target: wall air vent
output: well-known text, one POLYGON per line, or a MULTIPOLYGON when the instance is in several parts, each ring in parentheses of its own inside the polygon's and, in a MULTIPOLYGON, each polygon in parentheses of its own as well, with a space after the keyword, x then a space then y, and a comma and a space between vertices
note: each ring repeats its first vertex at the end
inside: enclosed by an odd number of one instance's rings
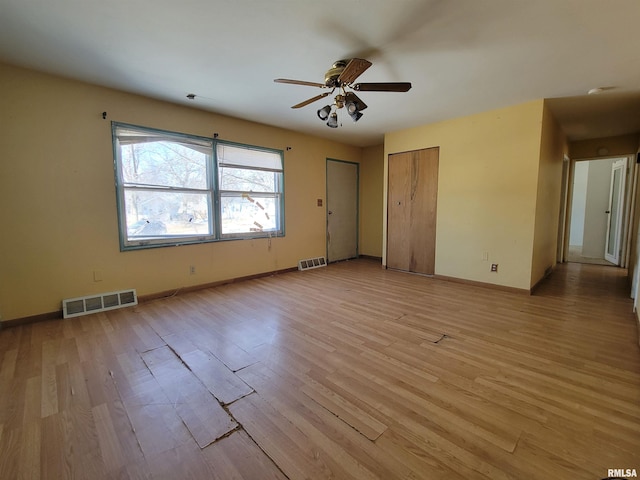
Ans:
POLYGON ((62 300, 63 311, 63 317, 68 318, 99 312, 136 305, 138 304, 136 290, 133 289, 99 294, 62 300))
POLYGON ((300 260, 298 266, 298 270, 306 270, 315 268, 324 267, 327 265, 324 257, 318 257, 316 258, 307 259, 303 260, 300 260))

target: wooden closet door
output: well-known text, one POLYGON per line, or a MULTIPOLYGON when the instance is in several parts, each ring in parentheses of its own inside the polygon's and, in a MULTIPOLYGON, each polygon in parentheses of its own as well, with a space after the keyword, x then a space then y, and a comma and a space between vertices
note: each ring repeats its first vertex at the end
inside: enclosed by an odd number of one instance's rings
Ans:
POLYGON ((433 275, 435 270, 435 252, 437 191, 439 147, 389 155, 388 170, 387 263, 387 267, 412 272, 433 275))

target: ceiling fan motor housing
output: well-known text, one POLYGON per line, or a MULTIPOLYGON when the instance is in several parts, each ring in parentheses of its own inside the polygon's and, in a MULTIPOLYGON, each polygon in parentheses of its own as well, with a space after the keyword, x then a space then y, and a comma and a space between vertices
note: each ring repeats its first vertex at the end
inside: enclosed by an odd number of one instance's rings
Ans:
POLYGON ((338 82, 338 78, 342 73, 348 63, 348 60, 338 60, 333 64, 332 68, 327 71, 325 75, 325 85, 328 87, 341 87, 340 82, 338 82))

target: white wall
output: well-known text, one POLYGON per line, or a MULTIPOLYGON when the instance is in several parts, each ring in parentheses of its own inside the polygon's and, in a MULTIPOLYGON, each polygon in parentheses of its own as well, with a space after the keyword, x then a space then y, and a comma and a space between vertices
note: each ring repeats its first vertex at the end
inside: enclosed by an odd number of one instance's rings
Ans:
POLYGON ((584 161, 575 163, 574 173, 573 190, 571 215, 570 232, 570 238, 569 242, 571 246, 583 246, 584 227, 589 166, 589 161, 584 161))

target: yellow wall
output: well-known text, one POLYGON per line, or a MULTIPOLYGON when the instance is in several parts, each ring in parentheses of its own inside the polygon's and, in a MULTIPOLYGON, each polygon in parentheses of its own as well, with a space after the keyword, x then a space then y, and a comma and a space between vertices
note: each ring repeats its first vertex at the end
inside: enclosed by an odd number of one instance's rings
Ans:
POLYGON ((563 159, 568 150, 567 140, 558 123, 545 103, 543 114, 539 166, 534 238, 532 262, 531 285, 535 284, 544 277, 545 271, 556 264, 560 205, 561 199, 563 159))
MULTIPOLYGON (((538 187, 538 171, 543 111, 543 100, 538 100, 524 104, 391 133, 385 135, 385 159, 389 154, 440 146, 437 210, 436 255, 435 274, 528 290, 531 286, 533 249, 538 187), (490 272, 490 263, 499 263, 498 273, 490 272), (488 260, 483 260, 484 252, 488 253, 488 260)), ((385 160, 385 178, 387 174, 387 161, 385 160)))
POLYGON ((383 205, 384 163, 384 145, 380 145, 364 148, 360 168, 360 237, 359 254, 382 258, 382 237, 383 219, 382 215, 383 205))
POLYGON ((636 152, 638 147, 639 139, 638 132, 634 134, 612 137, 584 140, 571 142, 570 147, 570 156, 572 160, 597 158, 602 157, 610 157, 620 155, 628 155, 636 152), (607 149, 607 153, 598 153, 601 148, 607 149))
MULTIPOLYGON (((61 299, 135 287, 139 296, 292 267, 301 259, 325 254, 325 208, 317 206, 317 198, 325 199, 326 157, 360 163, 362 149, 281 129, 214 114, 14 67, 0 64, 0 129, 0 219, 0 315, 7 320, 60 310, 61 299), (116 208, 110 121, 116 121, 205 136, 218 132, 221 139, 284 150, 288 146, 293 148, 285 153, 285 205, 286 237, 273 239, 270 249, 266 239, 234 241, 120 252, 116 208), (102 281, 94 281, 94 271, 101 272, 102 281), (189 275, 189 265, 196 266, 196 275, 189 275), (102 119, 102 111, 109 113, 106 121, 102 119)), ((363 215, 362 229, 369 232, 370 211, 363 215)), ((376 252, 363 237, 363 251, 376 252)), ((367 165, 364 169, 367 178, 376 176, 367 165)), ((376 197, 366 185, 363 190, 367 197, 376 197)))

